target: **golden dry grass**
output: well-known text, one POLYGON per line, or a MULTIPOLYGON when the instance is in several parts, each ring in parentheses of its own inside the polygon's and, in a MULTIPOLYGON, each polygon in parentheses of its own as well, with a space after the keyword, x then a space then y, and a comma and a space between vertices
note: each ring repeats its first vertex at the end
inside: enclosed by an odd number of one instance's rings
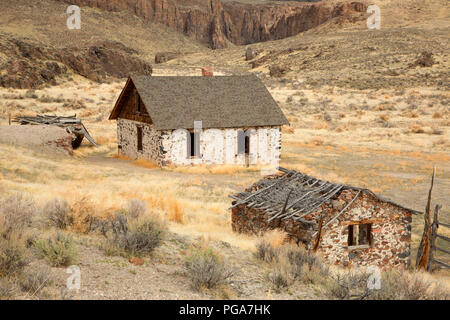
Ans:
POLYGON ((225 175, 244 173, 257 172, 261 170, 264 166, 259 165, 255 165, 247 167, 240 165, 194 165, 190 166, 171 166, 163 169, 164 170, 183 173, 194 174, 202 174, 225 175))
POLYGON ((180 224, 184 223, 184 216, 185 214, 183 208, 179 202, 175 197, 171 196, 166 198, 164 201, 165 201, 164 205, 168 220, 176 223, 180 223, 180 224))
POLYGON ((158 166, 156 162, 150 160, 144 159, 137 159, 132 162, 134 165, 149 169, 159 169, 160 167, 158 166))

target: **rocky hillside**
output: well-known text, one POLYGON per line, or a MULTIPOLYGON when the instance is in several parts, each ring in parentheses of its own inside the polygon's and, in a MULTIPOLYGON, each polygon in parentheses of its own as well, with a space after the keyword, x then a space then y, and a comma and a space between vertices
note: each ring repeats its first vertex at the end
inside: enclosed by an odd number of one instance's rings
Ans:
POLYGON ((0 77, 0 86, 19 88, 36 88, 45 83, 56 84, 56 77, 69 77, 71 73, 75 73, 91 80, 101 82, 109 76, 120 78, 126 77, 130 72, 151 75, 152 69, 150 64, 135 56, 136 51, 126 47, 119 43, 111 41, 104 41, 92 46, 63 48, 45 47, 38 43, 11 38, 6 34, 0 33, 3 40, 0 44, 0 49, 3 54, 10 57, 2 66, 0 77))
POLYGON ((360 2, 344 2, 331 5, 327 3, 292 2, 264 3, 253 4, 233 2, 222 2, 218 0, 154 0, 150 1, 132 0, 127 1, 115 0, 71 0, 70 3, 82 6, 94 7, 110 11, 129 11, 138 16, 154 22, 158 22, 207 44, 214 49, 227 47, 227 42, 240 45, 270 40, 282 39, 299 33, 315 27, 333 18, 340 17, 344 19, 354 20, 365 16, 366 5, 360 2))

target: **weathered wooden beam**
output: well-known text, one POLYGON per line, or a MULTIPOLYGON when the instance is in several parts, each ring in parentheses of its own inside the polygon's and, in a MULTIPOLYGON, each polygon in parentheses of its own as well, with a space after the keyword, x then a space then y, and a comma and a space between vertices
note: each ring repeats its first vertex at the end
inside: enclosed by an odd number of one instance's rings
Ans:
POLYGON ((439 222, 438 225, 441 226, 447 227, 450 228, 450 224, 446 224, 446 223, 439 222))
POLYGON ((417 255, 415 268, 419 271, 421 267, 425 269, 428 264, 428 260, 430 245, 429 241, 431 229, 430 214, 431 200, 432 190, 433 188, 436 169, 436 166, 434 166, 432 176, 430 188, 428 194, 427 202, 425 210, 424 219, 424 230, 422 238, 419 246, 417 255))
POLYGON ((430 237, 430 246, 428 263, 427 268, 428 272, 432 273, 432 264, 434 253, 437 243, 437 237, 436 239, 438 226, 439 216, 439 211, 441 207, 440 205, 436 205, 434 212, 433 222, 432 225, 430 237))
POLYGON ((438 264, 442 265, 447 268, 450 268, 450 265, 442 261, 435 259, 432 261, 438 264))
POLYGON ((435 249, 442 252, 449 254, 450 254, 450 251, 444 249, 437 246, 436 245, 435 249))
POLYGON ((440 238, 446 241, 450 241, 450 238, 443 235, 436 234, 436 237, 440 238))

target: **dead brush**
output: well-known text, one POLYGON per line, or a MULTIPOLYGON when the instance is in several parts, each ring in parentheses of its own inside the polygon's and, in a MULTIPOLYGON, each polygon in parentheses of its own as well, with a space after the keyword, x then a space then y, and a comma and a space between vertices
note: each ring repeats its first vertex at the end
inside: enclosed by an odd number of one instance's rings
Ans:
POLYGON ((16 293, 18 289, 16 285, 14 280, 10 278, 0 278, 0 300, 5 300, 13 298, 16 293))
POLYGON ((392 270, 383 272, 381 279, 381 289, 372 291, 370 298, 374 299, 383 300, 448 300, 450 297, 449 291, 441 286, 437 285, 431 281, 426 279, 424 275, 419 273, 410 273, 405 271, 392 270))
POLYGON ((152 253, 154 249, 162 243, 165 228, 162 223, 153 217, 146 217, 129 221, 126 215, 117 211, 113 218, 109 218, 105 220, 99 220, 97 226, 100 231, 105 237, 106 241, 103 247, 104 251, 110 255, 135 256, 140 256, 152 253))
POLYGON ((66 200, 62 199, 54 198, 46 203, 43 209, 43 214, 46 219, 47 223, 48 224, 64 230, 73 225, 74 219, 69 210, 68 204, 66 200))
POLYGON ((258 259, 269 263, 278 261, 281 246, 285 243, 287 237, 286 233, 276 229, 268 231, 264 234, 256 244, 256 248, 255 257, 258 259))
POLYGON ((73 221, 72 226, 73 231, 86 234, 94 230, 98 219, 96 207, 94 203, 90 197, 85 195, 86 196, 77 197, 74 201, 69 207, 69 211, 73 221))
POLYGON ((263 261, 270 263, 276 261, 277 261, 279 254, 279 250, 278 249, 273 247, 271 244, 264 240, 260 240, 256 245, 256 248, 255 257, 260 260, 263 261))
POLYGON ((145 214, 147 210, 147 204, 144 202, 140 200, 136 199, 131 199, 128 201, 127 208, 127 213, 130 218, 135 219, 139 218, 145 215, 145 214))
POLYGON ((281 267, 275 267, 274 270, 268 273, 267 278, 272 287, 272 289, 277 293, 281 293, 282 289, 288 287, 289 283, 287 275, 285 273, 281 267))
POLYGON ((21 277, 19 277, 18 283, 23 291, 27 292, 28 295, 33 296, 40 293, 42 289, 51 284, 52 280, 52 276, 51 269, 46 266, 35 266, 26 271, 21 277))
POLYGON ((25 198, 20 192, 7 198, 0 202, 0 223, 1 227, 0 231, 3 238, 8 239, 14 234, 15 237, 20 238, 24 235, 25 230, 31 225, 36 211, 36 207, 33 200, 25 198))
POLYGON ((369 275, 364 273, 358 273, 349 271, 342 274, 338 274, 330 277, 326 287, 327 292, 330 297, 335 298, 341 300, 347 300, 352 299, 361 300, 366 298, 370 296, 370 292, 367 285, 367 282, 369 275))
POLYGON ((0 278, 7 277, 13 277, 21 274, 26 266, 29 264, 29 260, 26 254, 25 248, 20 241, 13 237, 8 239, 0 238, 0 278))
POLYGON ((225 283, 227 279, 233 275, 233 272, 227 268, 222 258, 212 248, 205 246, 198 247, 191 247, 185 261, 185 268, 190 279, 192 288, 197 291, 200 291, 204 288, 211 289, 225 283))
POLYGON ((291 245, 283 248, 282 253, 283 259, 287 260, 286 268, 293 279, 296 279, 305 284, 323 284, 324 280, 328 278, 330 274, 330 268, 328 264, 322 262, 320 258, 313 252, 307 250, 300 246, 291 245))

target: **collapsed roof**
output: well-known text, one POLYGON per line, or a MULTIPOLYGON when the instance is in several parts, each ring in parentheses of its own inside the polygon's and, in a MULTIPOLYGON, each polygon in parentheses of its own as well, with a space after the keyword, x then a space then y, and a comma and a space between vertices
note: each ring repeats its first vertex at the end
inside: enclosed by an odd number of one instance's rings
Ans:
POLYGON ((253 208, 262 210, 269 215, 268 222, 274 219, 292 219, 307 224, 313 224, 317 221, 306 220, 305 217, 310 214, 315 212, 323 203, 329 202, 336 198, 342 191, 350 189, 357 191, 353 199, 338 213, 332 219, 336 219, 340 214, 344 213, 362 192, 370 194, 380 200, 414 213, 420 213, 420 212, 404 207, 390 200, 381 197, 369 190, 352 186, 329 182, 318 179, 294 170, 290 170, 280 167, 278 169, 284 174, 267 176, 254 184, 246 192, 242 192, 235 195, 229 196, 237 201, 231 206, 231 209, 240 205, 245 205, 249 208, 253 208))

